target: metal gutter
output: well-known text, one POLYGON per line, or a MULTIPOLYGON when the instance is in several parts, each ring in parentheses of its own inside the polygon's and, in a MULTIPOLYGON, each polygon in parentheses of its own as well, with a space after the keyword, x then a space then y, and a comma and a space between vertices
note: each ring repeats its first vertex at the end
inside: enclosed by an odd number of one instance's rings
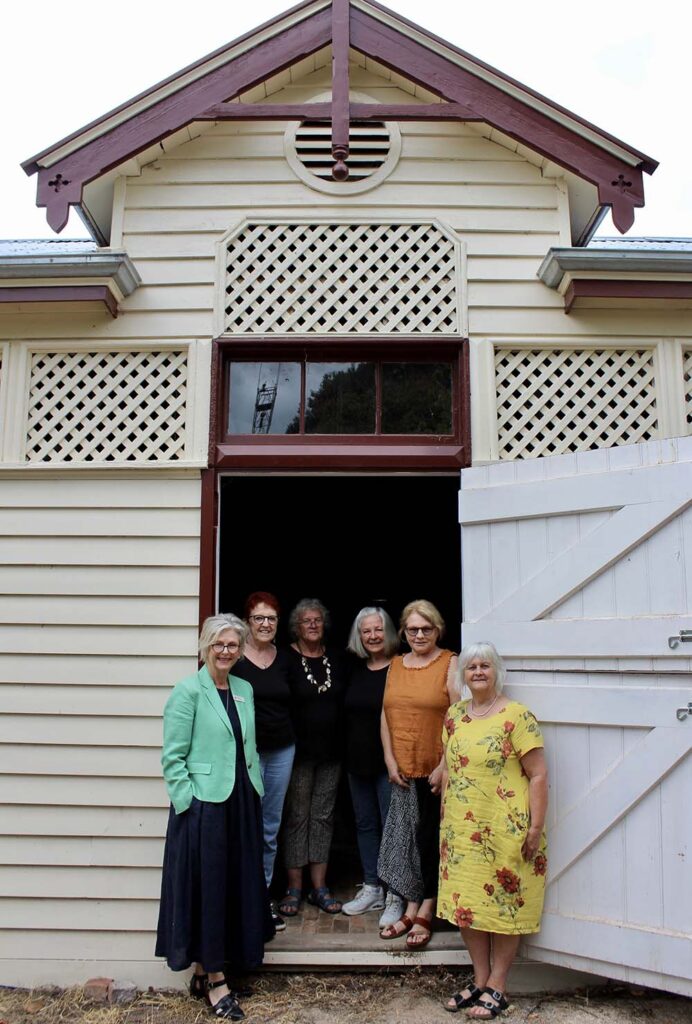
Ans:
POLYGON ((0 255, 0 280, 32 279, 38 282, 44 279, 99 278, 109 277, 118 288, 124 298, 132 294, 141 283, 141 277, 126 251, 99 251, 90 253, 45 255, 0 255))
POLYGON ((559 288, 566 272, 590 273, 655 274, 670 277, 680 274, 692 274, 692 251, 688 248, 673 249, 674 239, 670 248, 664 250, 617 248, 550 248, 538 271, 538 278, 553 290, 559 288))

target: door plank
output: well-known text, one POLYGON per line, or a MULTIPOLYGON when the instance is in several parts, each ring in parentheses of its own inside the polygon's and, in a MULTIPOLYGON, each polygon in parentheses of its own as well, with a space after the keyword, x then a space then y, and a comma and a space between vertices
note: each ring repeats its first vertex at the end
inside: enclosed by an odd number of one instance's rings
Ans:
POLYGON ((692 503, 692 494, 664 501, 625 506, 599 527, 552 561, 541 571, 507 598, 489 610, 480 621, 522 621, 539 619, 615 563, 629 551, 670 521, 692 503))
POLYGON ((589 474, 525 483, 511 483, 479 488, 465 488, 463 475, 459 503, 460 523, 466 527, 482 523, 613 509, 619 509, 626 505, 678 499, 685 496, 692 498, 692 473, 689 462, 636 469, 589 474))
POLYGON ((541 723, 591 725, 609 727, 649 728, 675 726, 675 709, 685 705, 692 699, 692 685, 646 688, 643 700, 641 687, 572 685, 556 687, 552 684, 509 682, 504 692, 531 709, 541 723))
POLYGON ((491 639, 504 658, 515 657, 537 659, 631 658, 665 658, 669 660, 666 671, 674 671, 676 659, 682 659, 681 668, 685 668, 684 660, 690 655, 689 644, 681 644, 674 650, 668 649, 668 637, 676 635, 683 629, 692 629, 692 615, 671 615, 628 619, 610 618, 593 619, 543 620, 528 622, 498 622, 486 620, 462 623, 462 636, 464 645, 491 639))
POLYGON ((683 933, 644 928, 617 922, 604 921, 593 918, 566 917, 556 913, 544 913, 540 932, 526 942, 526 950, 535 956, 542 947, 602 961, 613 966, 620 965, 626 969, 637 968, 678 978, 681 987, 673 990, 692 995, 692 986, 685 982, 692 953, 692 939, 683 933))
POLYGON ((680 728, 655 728, 635 745, 613 770, 562 817, 551 832, 549 840, 550 860, 549 878, 552 885, 579 856, 583 854, 612 827, 688 753, 692 744, 692 730, 686 723, 680 723, 680 728))

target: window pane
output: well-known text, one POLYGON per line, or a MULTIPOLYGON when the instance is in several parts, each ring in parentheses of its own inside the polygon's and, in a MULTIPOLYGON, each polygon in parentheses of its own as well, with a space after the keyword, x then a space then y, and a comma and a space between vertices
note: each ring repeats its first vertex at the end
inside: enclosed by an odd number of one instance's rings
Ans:
POLYGON ((301 383, 301 365, 297 363, 276 363, 239 362, 230 364, 230 394, 228 428, 230 434, 290 434, 299 432, 301 383))
POLYGON ((375 432, 375 410, 376 392, 374 363, 308 363, 306 370, 306 389, 305 432, 325 434, 368 434, 375 432))
POLYGON ((441 434, 448 435, 452 433, 452 384, 451 365, 447 363, 385 363, 382 367, 382 406, 381 429, 383 434, 441 434))

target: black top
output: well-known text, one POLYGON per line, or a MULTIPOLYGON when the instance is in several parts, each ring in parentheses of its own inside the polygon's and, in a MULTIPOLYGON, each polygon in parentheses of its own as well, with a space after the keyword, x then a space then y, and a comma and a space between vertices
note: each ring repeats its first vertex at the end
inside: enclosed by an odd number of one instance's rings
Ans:
POLYGON ((253 689, 255 709, 255 723, 257 748, 259 753, 283 748, 293 744, 295 737, 291 715, 291 693, 289 683, 289 661, 284 651, 277 651, 276 658, 268 668, 261 668, 257 666, 246 657, 235 663, 232 674, 249 682, 253 689))
POLYGON ((386 771, 380 733, 380 719, 388 666, 375 670, 368 669, 366 662, 362 661, 354 669, 350 678, 344 702, 346 729, 346 767, 349 772, 357 776, 375 777, 386 771))
POLYGON ((329 664, 330 687, 319 692, 327 679, 327 669, 323 662, 323 657, 305 658, 307 672, 302 663, 302 655, 290 647, 287 651, 289 662, 289 681, 291 686, 293 719, 296 738, 296 758, 321 762, 340 761, 342 752, 343 738, 342 707, 346 673, 345 657, 339 652, 328 648, 325 653, 329 664), (315 681, 308 680, 308 671, 315 681))

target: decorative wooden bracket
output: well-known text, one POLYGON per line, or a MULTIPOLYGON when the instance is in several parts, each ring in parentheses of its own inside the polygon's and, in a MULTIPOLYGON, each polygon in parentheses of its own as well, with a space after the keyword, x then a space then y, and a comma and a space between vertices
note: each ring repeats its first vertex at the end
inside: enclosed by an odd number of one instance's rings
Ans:
POLYGON ((331 111, 332 133, 332 155, 335 162, 332 171, 332 178, 337 181, 348 180, 349 170, 346 162, 349 154, 350 111, 349 86, 350 7, 350 0, 332 0, 332 94, 331 111))

